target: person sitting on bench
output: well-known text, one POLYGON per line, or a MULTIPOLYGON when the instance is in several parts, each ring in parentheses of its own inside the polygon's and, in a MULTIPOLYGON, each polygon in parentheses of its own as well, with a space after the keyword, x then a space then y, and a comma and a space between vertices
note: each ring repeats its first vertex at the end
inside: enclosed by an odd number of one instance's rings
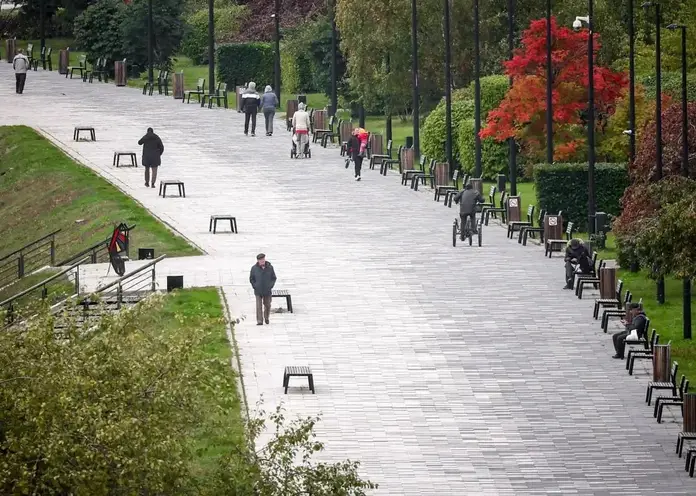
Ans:
POLYGON ((476 207, 478 203, 483 203, 486 201, 477 190, 474 190, 471 183, 467 183, 462 191, 459 192, 454 198, 454 202, 460 205, 461 233, 461 239, 464 240, 465 232, 465 228, 467 217, 471 218, 471 228, 473 234, 477 234, 476 211, 476 207))
POLYGON ((573 289, 574 275, 578 270, 584 274, 589 274, 592 270, 592 261, 588 250, 581 239, 573 238, 569 242, 566 248, 565 257, 565 276, 566 284, 564 289, 573 289))
POLYGON ((628 321, 624 331, 617 333, 612 336, 614 346, 616 353, 612 358, 617 359, 623 359, 624 355, 626 338, 635 330, 638 338, 645 339, 647 331, 646 327, 647 318, 639 303, 631 303, 628 307, 628 321))

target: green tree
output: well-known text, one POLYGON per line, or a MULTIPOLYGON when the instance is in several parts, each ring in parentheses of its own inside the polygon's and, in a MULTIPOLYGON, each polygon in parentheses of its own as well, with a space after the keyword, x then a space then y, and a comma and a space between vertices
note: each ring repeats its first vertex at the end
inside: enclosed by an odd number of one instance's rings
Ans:
POLYGON ((126 5, 120 0, 99 0, 77 17, 74 24, 75 41, 78 47, 87 52, 88 59, 93 62, 98 58, 104 56, 111 61, 123 58, 123 38, 120 26, 126 16, 126 5))
MULTIPOLYGON (((181 42, 181 52, 195 63, 200 65, 208 63, 208 9, 204 8, 187 15, 183 38, 181 42)), ((239 31, 242 22, 249 15, 249 8, 244 5, 236 5, 226 1, 217 1, 214 10, 215 22, 215 43, 223 43, 231 40, 239 31)))

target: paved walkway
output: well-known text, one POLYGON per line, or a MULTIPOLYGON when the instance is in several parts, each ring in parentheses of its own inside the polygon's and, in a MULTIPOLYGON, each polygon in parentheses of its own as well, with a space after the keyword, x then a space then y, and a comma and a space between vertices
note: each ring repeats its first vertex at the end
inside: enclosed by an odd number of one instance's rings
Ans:
MULTIPOLYGON (((282 400, 292 414, 324 414, 318 433, 328 446, 327 457, 361 459, 363 473, 382 485, 377 494, 404 495, 527 494, 695 494, 696 483, 686 477, 674 452, 678 423, 656 424, 643 400, 647 375, 627 376, 622 363, 611 359, 611 341, 591 319, 591 300, 579 301, 561 290, 563 269, 560 257, 548 261, 539 247, 523 247, 506 239, 501 227, 486 228, 483 248, 451 247, 451 223, 455 212, 433 202, 428 194, 411 192, 396 180, 367 170, 359 184, 344 169, 336 151, 315 147, 312 160, 289 160, 290 137, 278 123, 274 137, 244 138, 238 113, 204 109, 162 97, 143 97, 137 90, 60 78, 56 73, 29 73, 25 94, 16 97, 9 64, 0 64, 0 124, 25 124, 37 127, 71 154, 128 193, 219 261, 220 280, 236 314, 253 313, 253 301, 247 278, 257 252, 264 251, 279 273, 278 287, 293 291, 296 314, 273 315, 271 326, 256 327, 252 317, 237 326, 246 392, 251 404, 263 396, 269 409, 282 400), (185 180, 187 199, 163 198, 143 186, 142 171, 111 167, 113 150, 137 150, 137 139, 152 125, 167 147, 160 177, 185 180), (295 389, 285 397, 281 388, 283 365, 310 364, 315 371, 316 396, 295 389), (230 212, 238 217, 239 235, 208 235, 208 215, 230 212), (71 142, 72 128, 77 124, 95 125, 98 143, 71 142)), ((179 261, 181 272, 195 270, 201 259, 179 261)))

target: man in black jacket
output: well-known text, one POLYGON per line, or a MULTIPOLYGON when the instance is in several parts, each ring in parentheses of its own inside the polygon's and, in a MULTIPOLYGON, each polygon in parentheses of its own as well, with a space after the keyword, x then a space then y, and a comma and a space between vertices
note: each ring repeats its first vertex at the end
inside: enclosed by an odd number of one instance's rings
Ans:
POLYGON ((161 155, 163 154, 164 148, 163 144, 159 136, 153 132, 153 128, 148 128, 146 134, 138 142, 138 144, 143 146, 142 160, 142 164, 145 168, 145 186, 147 187, 151 184, 151 188, 155 188, 158 167, 161 165, 161 155))
POLYGON ((483 203, 485 200, 477 190, 474 190, 471 183, 467 183, 462 191, 461 191, 455 196, 454 201, 460 205, 461 233, 461 239, 464 240, 464 225, 465 227, 467 217, 471 218, 471 225, 473 234, 477 234, 476 211, 476 207, 478 203, 483 203))
POLYGON ((566 284, 564 289, 573 289, 574 275, 578 268, 578 266, 583 274, 589 274, 592 270, 592 261, 588 250, 581 239, 573 238, 567 245, 564 259, 565 263, 565 276, 566 284))
POLYGON ((624 359, 625 342, 628 335, 635 329, 639 338, 646 339, 647 335, 647 328, 646 330, 647 319, 646 315, 641 307, 638 303, 631 303, 629 306, 629 315, 632 315, 631 321, 626 323, 625 330, 615 334, 612 337, 613 342, 616 353, 612 358, 617 359, 624 359))
POLYGON ((251 268, 250 275, 250 282, 254 290, 256 301, 256 309, 257 325, 269 324, 272 288, 274 287, 277 278, 272 265, 265 260, 265 254, 262 253, 257 255, 257 263, 251 268))
POLYGON ((242 95, 242 109, 245 114, 245 121, 244 134, 248 136, 249 124, 249 120, 252 123, 251 136, 255 136, 256 121, 256 117, 261 104, 261 98, 256 90, 256 86, 254 82, 249 82, 248 86, 242 95))

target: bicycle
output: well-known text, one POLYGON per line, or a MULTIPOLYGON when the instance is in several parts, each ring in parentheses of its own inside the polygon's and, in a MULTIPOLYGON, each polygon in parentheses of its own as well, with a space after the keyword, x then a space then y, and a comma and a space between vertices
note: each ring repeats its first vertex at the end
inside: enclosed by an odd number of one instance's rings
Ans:
MULTIPOLYGON (((473 245, 473 238, 474 232, 471 223, 471 218, 467 217, 466 221, 463 227, 461 226, 459 218, 455 218, 453 225, 453 247, 456 247, 457 239, 461 234, 462 240, 468 239, 469 243, 469 247, 473 245)), ((481 222, 477 222, 478 226, 478 231, 477 236, 478 246, 481 247, 482 245, 482 226, 481 222)))

